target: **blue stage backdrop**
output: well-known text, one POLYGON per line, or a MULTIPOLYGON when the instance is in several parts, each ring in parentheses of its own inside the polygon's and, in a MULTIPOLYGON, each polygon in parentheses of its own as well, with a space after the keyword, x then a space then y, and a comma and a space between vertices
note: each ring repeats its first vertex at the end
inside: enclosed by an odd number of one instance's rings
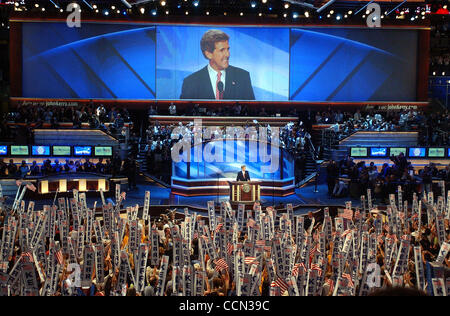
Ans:
POLYGON ((305 29, 291 29, 290 46, 291 65, 290 88, 290 100, 301 101, 416 101, 417 31, 412 30, 368 29, 335 29, 327 28, 305 29))
POLYGON ((173 179, 191 180, 218 180, 225 179, 236 180, 237 173, 241 170, 241 166, 245 164, 252 180, 276 180, 289 179, 294 177, 294 159, 290 153, 281 148, 271 151, 271 146, 266 143, 260 142, 259 143, 239 140, 233 141, 215 141, 207 142, 191 148, 191 162, 187 164, 187 153, 182 154, 182 161, 178 162, 173 162, 172 171, 173 179), (277 169, 271 173, 265 173, 263 167, 267 168, 271 165, 271 161, 263 161, 261 153, 262 146, 267 146, 267 154, 276 160, 277 169), (215 156, 217 152, 220 159, 215 159, 211 162, 205 161, 205 154, 201 159, 195 159, 196 151, 200 146, 201 153, 211 152, 215 156))
MULTIPOLYGON (((418 31, 414 30, 356 28, 330 28, 236 27, 165 25, 150 26, 118 24, 83 23, 81 28, 70 28, 64 23, 23 23, 23 97, 60 98, 149 99, 175 100, 180 98, 184 78, 206 67, 207 61, 200 50, 200 41, 203 34, 210 29, 220 29, 229 35, 230 54, 229 65, 245 70, 249 77, 247 91, 252 90, 256 101, 344 101, 353 102, 376 101, 416 101, 418 31)), ((199 80, 194 80, 190 90, 201 91, 208 88, 207 84, 198 85, 199 80)), ((235 80, 228 84, 240 87, 240 80, 235 80)), ((237 93, 232 96, 238 101, 241 94, 237 93)))
POLYGON ((114 24, 95 24, 83 23, 81 28, 70 28, 64 23, 23 23, 23 97, 60 98, 151 99, 155 99, 155 27, 114 24))
POLYGON ((229 36, 230 53, 229 64, 234 67, 238 67, 249 72, 254 93, 256 100, 267 101, 287 101, 289 92, 289 28, 271 28, 231 27, 227 28, 213 27, 167 26, 158 26, 157 31, 157 99, 176 99, 180 98, 183 79, 206 66, 209 61, 203 56, 200 46, 200 42, 204 33, 212 29, 221 30, 229 36))

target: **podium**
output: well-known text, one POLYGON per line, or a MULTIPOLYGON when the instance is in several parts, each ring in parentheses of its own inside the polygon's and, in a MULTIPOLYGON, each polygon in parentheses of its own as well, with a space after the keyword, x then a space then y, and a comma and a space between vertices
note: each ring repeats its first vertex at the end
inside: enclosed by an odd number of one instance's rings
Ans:
POLYGON ((260 189, 261 181, 229 181, 230 189, 230 203, 241 203, 245 204, 248 203, 250 204, 260 200, 260 189))

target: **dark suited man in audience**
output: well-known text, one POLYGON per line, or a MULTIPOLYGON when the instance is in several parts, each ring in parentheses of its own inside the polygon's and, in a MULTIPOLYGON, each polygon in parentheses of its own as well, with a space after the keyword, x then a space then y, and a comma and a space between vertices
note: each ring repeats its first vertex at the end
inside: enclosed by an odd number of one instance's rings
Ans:
POLYGON ((242 167, 241 165, 241 170, 242 171, 238 172, 236 181, 250 181, 250 176, 248 172, 247 170, 246 172, 246 167, 244 164, 242 167))
POLYGON ((185 78, 183 82, 180 99, 214 99, 219 100, 223 99, 230 100, 254 100, 255 98, 252 86, 249 72, 242 69, 229 65, 230 51, 229 40, 229 36, 225 33, 219 30, 209 30, 203 36, 200 44, 203 56, 210 61, 207 66, 185 78))

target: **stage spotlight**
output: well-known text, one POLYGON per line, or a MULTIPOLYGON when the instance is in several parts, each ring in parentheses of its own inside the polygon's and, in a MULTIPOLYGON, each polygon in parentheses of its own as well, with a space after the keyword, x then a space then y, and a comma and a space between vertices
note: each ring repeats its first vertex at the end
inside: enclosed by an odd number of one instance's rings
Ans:
POLYGON ((304 14, 306 18, 309 18, 309 12, 307 11, 306 10, 304 14))
POLYGON ((243 12, 240 12, 240 16, 243 16, 243 12))
POLYGON ((293 18, 296 19, 297 19, 299 15, 297 14, 299 13, 295 12, 293 14, 293 18))
POLYGON ((262 15, 261 11, 258 15, 261 17, 262 15))
POLYGON ((337 15, 336 18, 336 20, 341 20, 341 16, 339 15, 337 15))
POLYGON ((43 6, 41 10, 44 11, 45 11, 45 8, 43 6))
POLYGON ((366 10, 365 14, 366 13, 367 16, 370 12, 369 10, 366 10))
POLYGON ((436 72, 433 72, 432 75, 435 76, 436 74, 436 72))
POLYGON ((211 13, 208 11, 207 10, 206 15, 209 15, 211 13))
POLYGON ((267 3, 267 0, 262 0, 262 3, 265 3, 263 4, 267 3))
POLYGON ((17 2, 15 2, 15 6, 18 7, 19 5, 19 3, 17 2))
MULTIPOLYGON (((98 9, 95 10, 96 13, 99 13, 99 10, 98 9)), ((63 11, 60 11, 63 12, 63 11)), ((61 9, 62 10, 62 9, 61 9)))
POLYGON ((348 15, 351 15, 353 13, 352 10, 349 10, 348 13, 348 15))
POLYGON ((412 16, 410 20, 413 21, 416 19, 413 17, 412 16))
POLYGON ((92 9, 97 9, 97 5, 94 4, 92 7, 94 8, 92 9))
POLYGON ((103 13, 106 17, 107 16, 109 15, 109 11, 108 10, 104 10, 103 13))
POLYGON ((36 3, 35 6, 37 9, 39 6, 39 4, 36 3))
POLYGON ((331 15, 329 14, 328 13, 327 18, 330 18, 331 15))
POLYGON ((185 15, 189 15, 189 12, 187 11, 186 10, 185 15))
POLYGON ((285 9, 288 9, 289 7, 289 3, 285 3, 284 6, 285 9))
POLYGON ((156 16, 157 14, 157 10, 156 9, 152 9, 151 11, 151 15, 156 16))
POLYGON ((285 19, 287 17, 287 13, 284 13, 283 16, 285 19))
POLYGON ((165 14, 168 15, 169 15, 169 11, 165 11, 165 14))
POLYGON ((112 8, 110 9, 115 10, 115 6, 114 5, 110 7, 112 8))
POLYGON ((384 17, 384 15, 381 15, 381 19, 385 18, 384 17))
POLYGON ((254 8, 256 7, 256 2, 254 1, 251 2, 251 7, 254 8))
POLYGON ((115 11, 119 14, 122 12, 119 10, 115 11))
POLYGON ((330 13, 331 15, 334 14, 334 10, 331 10, 330 13))
MULTIPOLYGON (((61 14, 63 12, 65 11, 62 9, 60 9, 61 14)), ((97 12, 99 11, 97 10, 96 10, 97 12)))
POLYGON ((145 8, 143 7, 140 8, 140 13, 143 14, 145 13, 145 8))
POLYGON ((197 6, 198 8, 199 2, 198 0, 195 0, 193 3, 193 4, 196 8, 197 6))
POLYGON ((442 72, 442 76, 445 76, 445 72, 446 71, 442 72))
POLYGON ((344 14, 344 18, 347 18, 348 17, 347 13, 345 16, 344 14))
POLYGON ((166 5, 166 1, 164 0, 163 0, 160 2, 161 6, 165 6, 166 5))
POLYGON ((362 18, 365 18, 366 16, 367 15, 362 15, 362 18))

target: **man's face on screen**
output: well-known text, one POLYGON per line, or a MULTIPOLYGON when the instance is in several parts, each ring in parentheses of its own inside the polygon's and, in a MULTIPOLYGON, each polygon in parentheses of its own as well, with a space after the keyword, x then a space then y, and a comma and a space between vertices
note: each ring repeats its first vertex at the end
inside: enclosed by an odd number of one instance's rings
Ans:
POLYGON ((229 67, 230 47, 228 41, 221 41, 215 43, 215 48, 213 52, 212 53, 207 51, 205 53, 210 62, 211 67, 217 71, 220 71, 225 69, 229 67))

